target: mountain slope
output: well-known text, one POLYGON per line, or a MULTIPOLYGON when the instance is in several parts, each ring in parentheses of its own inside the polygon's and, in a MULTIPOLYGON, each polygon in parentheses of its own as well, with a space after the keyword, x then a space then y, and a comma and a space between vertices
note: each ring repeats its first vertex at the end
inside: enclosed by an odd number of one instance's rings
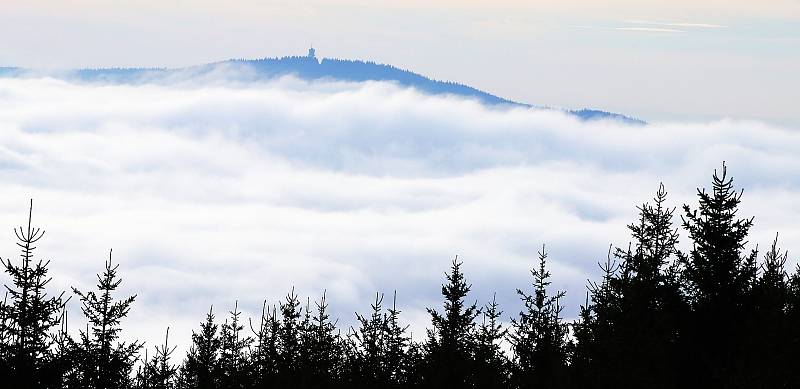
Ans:
MULTIPOLYGON (((219 69, 230 67, 246 71, 236 73, 238 81, 254 81, 268 79, 291 74, 306 80, 329 79, 358 82, 363 81, 388 81, 411 87, 430 94, 447 94, 472 98, 488 105, 512 105, 526 107, 534 107, 533 105, 512 101, 463 84, 432 79, 413 72, 388 65, 367 61, 323 58, 319 61, 311 52, 309 56, 294 56, 250 60, 236 59, 185 68, 172 69, 160 68, 109 68, 72 70, 47 75, 66 78, 76 78, 86 81, 118 83, 142 83, 155 81, 168 82, 178 76, 182 79, 186 77, 201 77, 211 75, 220 75, 219 69)), ((644 122, 621 114, 589 109, 565 111, 584 120, 612 119, 637 124, 644 124, 644 122)), ((22 68, 0 68, 0 77, 16 77, 31 74, 38 74, 22 68)), ((222 71, 222 78, 227 75, 222 71)))

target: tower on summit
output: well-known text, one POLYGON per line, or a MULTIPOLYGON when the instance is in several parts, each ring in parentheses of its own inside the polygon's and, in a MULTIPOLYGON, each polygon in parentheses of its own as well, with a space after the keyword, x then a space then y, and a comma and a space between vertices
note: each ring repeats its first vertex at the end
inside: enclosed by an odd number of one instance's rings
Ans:
POLYGON ((315 50, 312 45, 308 50, 308 58, 315 58, 315 50))

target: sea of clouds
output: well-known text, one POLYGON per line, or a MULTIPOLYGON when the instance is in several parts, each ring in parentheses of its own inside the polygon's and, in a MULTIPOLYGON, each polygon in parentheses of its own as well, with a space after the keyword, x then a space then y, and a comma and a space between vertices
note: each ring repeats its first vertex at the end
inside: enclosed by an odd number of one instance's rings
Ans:
MULTIPOLYGON (((36 252, 51 263, 51 292, 92 289, 110 249, 124 279, 120 293, 139 295, 125 325, 125 337, 156 343, 167 326, 183 350, 211 303, 220 317, 237 299, 246 316, 259 316, 263 299, 273 305, 294 286, 299 295, 315 299, 325 291, 342 328, 354 323, 354 311, 366 312, 376 292, 397 293, 397 303, 418 340, 429 321, 424 307, 440 306, 439 290, 450 261, 457 254, 473 287, 470 299, 483 305, 495 292, 507 318, 521 308, 515 288, 529 288, 529 272, 543 243, 547 245, 554 289, 567 290, 564 315, 572 319, 585 298, 587 279, 596 279, 611 244, 626 248, 629 237, 625 227, 637 217, 636 205, 649 200, 662 181, 669 192, 670 206, 696 205, 696 189, 709 186, 712 173, 725 161, 738 189, 745 188, 740 216, 757 216, 749 245, 767 245, 780 231, 780 245, 789 249, 792 267, 800 245, 800 131, 754 122, 722 120, 704 123, 654 123, 638 127, 610 121, 584 122, 556 111, 486 106, 456 97, 426 95, 388 83, 309 82, 288 77, 266 82, 181 82, 134 85, 112 85, 33 77, 0 79, 0 257, 18 257, 12 229, 26 221, 29 198, 34 198, 33 223, 48 230, 36 252)), ((72 327, 83 327, 75 297, 70 303, 72 327)), ((682 231, 682 247, 689 247, 682 231)))

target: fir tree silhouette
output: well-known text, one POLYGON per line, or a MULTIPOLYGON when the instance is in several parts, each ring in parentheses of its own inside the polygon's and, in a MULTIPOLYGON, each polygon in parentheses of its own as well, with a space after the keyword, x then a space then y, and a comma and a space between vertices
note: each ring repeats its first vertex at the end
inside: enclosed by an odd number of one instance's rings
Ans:
POLYGON ((675 209, 665 206, 667 193, 662 183, 653 198, 653 204, 645 203, 638 207, 640 220, 627 226, 634 241, 625 249, 617 248, 614 255, 619 261, 619 272, 612 277, 613 288, 617 289, 615 307, 612 340, 605 345, 616 349, 608 353, 617 356, 614 360, 599 361, 604 364, 597 367, 617 373, 615 380, 626 380, 635 386, 654 388, 675 386, 675 375, 670 366, 670 361, 677 360, 680 352, 678 343, 679 335, 679 318, 684 317, 688 308, 683 302, 678 277, 679 270, 677 260, 678 229, 673 226, 672 220, 675 209), (612 364, 620 364, 628 367, 624 371, 616 370, 612 364))
POLYGON ((82 357, 74 341, 69 335, 68 318, 68 311, 65 305, 61 312, 60 327, 54 337, 54 349, 52 357, 52 376, 49 382, 49 387, 56 388, 66 388, 87 387, 82 374, 81 368, 82 357))
POLYGON ((279 347, 280 325, 277 313, 276 307, 268 307, 265 299, 262 306, 262 312, 258 330, 253 329, 252 321, 250 325, 255 338, 256 345, 255 349, 251 355, 252 360, 251 362, 255 387, 262 388, 268 387, 277 380, 280 361, 279 347))
POLYGON ((375 301, 371 305, 372 313, 367 317, 356 313, 356 318, 360 325, 357 330, 352 330, 351 336, 356 352, 356 366, 357 370, 353 372, 358 376, 357 385, 364 388, 389 385, 389 373, 386 365, 387 343, 385 328, 387 328, 387 316, 382 312, 383 294, 376 293, 375 301))
POLYGON ((51 349, 53 338, 50 331, 59 324, 60 314, 64 304, 63 293, 49 298, 45 287, 52 280, 48 275, 48 261, 34 259, 35 244, 44 236, 44 231, 32 226, 32 199, 30 205, 27 226, 14 229, 17 240, 16 244, 21 250, 21 262, 17 263, 1 257, 0 262, 11 280, 12 286, 6 285, 7 299, 2 306, 2 318, 0 331, 4 340, 2 347, 2 370, 6 378, 5 382, 16 388, 37 388, 44 387, 56 372, 51 370, 51 349))
POLYGON ((567 359, 567 340, 568 326, 561 317, 562 307, 558 301, 566 295, 562 290, 550 296, 547 289, 550 284, 550 274, 546 268, 547 255, 544 246, 538 254, 539 264, 531 270, 533 281, 533 294, 528 294, 518 288, 517 293, 523 302, 524 308, 512 322, 513 332, 509 335, 517 366, 514 372, 514 383, 521 388, 555 388, 562 387, 565 378, 567 359))
POLYGON ((183 379, 179 380, 178 369, 171 361, 176 346, 170 346, 169 341, 169 327, 167 327, 165 336, 164 343, 155 347, 153 356, 149 358, 146 349, 143 363, 138 369, 134 379, 134 389, 170 389, 179 387, 187 382, 183 379))
POLYGON ((621 297, 618 279, 620 268, 619 264, 614 258, 610 246, 605 263, 597 263, 602 273, 602 278, 600 282, 589 281, 589 288, 590 302, 587 308, 582 308, 581 321, 584 326, 583 330, 589 330, 591 334, 582 334, 586 339, 591 339, 592 343, 584 345, 579 345, 579 348, 588 351, 588 361, 591 367, 587 376, 579 377, 591 387, 600 388, 612 387, 619 382, 620 370, 614 369, 613 362, 619 358, 617 354, 619 350, 615 343, 617 327, 621 309, 621 297))
POLYGON ((785 368, 785 382, 784 386, 787 387, 800 383, 800 369, 796 369, 793 363, 795 361, 800 360, 800 264, 798 264, 789 278, 786 312, 786 326, 787 330, 784 339, 782 339, 786 353, 783 366, 790 365, 785 368))
POLYGON ((249 366, 248 350, 253 341, 252 337, 243 335, 244 326, 241 319, 241 312, 238 308, 238 302, 236 300, 233 311, 229 312, 229 317, 222 325, 220 329, 220 353, 218 361, 217 375, 219 380, 219 387, 233 389, 247 388, 250 383, 248 378, 249 366))
POLYGON ((416 374, 415 367, 408 357, 408 349, 410 346, 410 338, 406 335, 409 325, 403 326, 399 323, 399 316, 401 311, 397 309, 397 291, 393 293, 392 306, 387 311, 384 330, 385 346, 385 364, 388 370, 387 375, 391 386, 396 387, 403 387, 413 382, 412 375, 416 374))
POLYGON ((75 345, 80 359, 80 364, 84 377, 84 387, 102 389, 122 388, 130 385, 130 379, 134 364, 142 344, 136 341, 128 343, 118 341, 121 330, 121 320, 127 316, 131 305, 135 301, 136 295, 115 301, 112 295, 122 282, 117 276, 118 265, 112 265, 111 252, 109 250, 109 258, 105 263, 105 268, 103 274, 97 274, 97 287, 98 293, 91 291, 84 293, 73 286, 73 291, 79 298, 82 305, 81 310, 89 322, 90 331, 80 331, 81 341, 75 345))
POLYGON ((309 378, 309 387, 314 388, 327 388, 333 386, 339 378, 337 371, 340 367, 341 345, 336 332, 336 323, 331 321, 328 311, 328 304, 326 298, 327 292, 323 292, 321 299, 315 303, 316 309, 307 330, 310 336, 307 337, 307 343, 303 345, 309 354, 309 367, 306 372, 309 378))
POLYGON ((752 310, 746 321, 747 327, 744 331, 749 335, 742 340, 746 356, 736 361, 738 368, 760 372, 756 374, 751 374, 740 382, 742 386, 783 387, 789 382, 790 373, 793 369, 793 364, 797 361, 798 353, 797 345, 791 342, 792 335, 789 310, 791 305, 790 300, 791 290, 790 280, 785 267, 789 253, 778 248, 778 238, 777 234, 769 249, 764 255, 760 273, 753 285, 751 298, 752 310))
POLYGON ((589 297, 589 291, 586 295, 585 303, 579 307, 579 314, 577 319, 571 324, 572 334, 572 340, 568 345, 569 349, 570 361, 569 371, 570 375, 569 383, 571 387, 580 388, 592 388, 601 386, 597 381, 594 372, 596 365, 595 360, 597 357, 597 343, 595 337, 595 321, 593 315, 589 297))
POLYGON ((733 180, 727 176, 727 169, 724 163, 721 174, 714 170, 711 193, 698 189, 699 207, 694 211, 688 205, 684 206, 683 225, 692 240, 692 249, 689 254, 680 256, 685 283, 692 308, 692 315, 686 325, 691 362, 684 377, 695 385, 733 387, 742 383, 742 377, 749 373, 737 368, 737 362, 745 358, 744 350, 734 340, 748 336, 743 325, 751 307, 746 304, 756 275, 756 251, 745 251, 746 239, 754 218, 739 219, 737 214, 742 192, 733 190, 733 180))
POLYGON ((476 362, 475 375, 476 387, 489 389, 494 388, 507 388, 510 384, 509 361, 501 348, 501 344, 504 340, 508 332, 499 321, 503 313, 499 308, 495 293, 492 297, 492 301, 484 306, 482 312, 482 322, 477 328, 475 358, 476 362))
POLYGON ((218 331, 219 325, 215 323, 215 318, 212 306, 206 316, 205 321, 201 323, 200 332, 192 332, 192 344, 182 369, 188 387, 200 389, 214 389, 219 388, 218 375, 218 361, 221 345, 221 341, 218 335, 218 331))
POLYGON ((285 301, 280 303, 280 310, 282 319, 279 338, 280 342, 281 352, 280 365, 279 369, 278 386, 286 387, 291 386, 297 386, 302 378, 300 368, 302 347, 301 340, 302 323, 300 319, 302 313, 299 300, 292 287, 291 292, 285 297, 285 301))
POLYGON ((312 378, 310 373, 314 368, 312 358, 313 349, 309 349, 313 342, 314 334, 312 326, 311 302, 310 297, 307 297, 305 306, 302 310, 302 319, 300 323, 299 333, 300 351, 296 369, 299 373, 296 378, 295 382, 295 386, 299 388, 308 388, 312 386, 312 378))
POLYGON ((440 387, 465 388, 474 386, 474 378, 472 372, 474 365, 475 341, 475 318, 481 313, 475 303, 471 304, 466 303, 465 299, 470 290, 471 286, 467 283, 461 270, 461 263, 457 256, 452 260, 450 273, 446 273, 447 284, 442 285, 441 293, 444 298, 444 312, 440 313, 434 309, 428 308, 433 328, 428 331, 427 352, 425 384, 429 387, 440 387))

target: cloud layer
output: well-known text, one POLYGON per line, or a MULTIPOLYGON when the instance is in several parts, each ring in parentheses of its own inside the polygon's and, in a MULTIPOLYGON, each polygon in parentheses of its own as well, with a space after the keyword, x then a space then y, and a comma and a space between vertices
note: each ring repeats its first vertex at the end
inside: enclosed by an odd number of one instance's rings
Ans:
POLYGON ((609 244, 627 245, 626 224, 635 220, 636 205, 649 199, 663 180, 673 206, 694 202, 694 189, 709 185, 711 173, 725 160, 739 187, 745 186, 743 214, 757 216, 751 242, 765 244, 780 230, 782 245, 795 253, 800 246, 799 159, 800 133, 755 122, 657 123, 642 127, 610 122, 580 122, 557 112, 486 107, 470 100, 430 96, 385 83, 308 82, 286 78, 259 84, 219 83, 127 86, 71 83, 52 79, 0 79, 0 215, 0 255, 16 257, 12 228, 25 220, 27 198, 34 198, 34 222, 48 231, 38 250, 52 260, 53 290, 90 289, 111 247, 125 281, 123 293, 139 294, 126 328, 127 335, 154 342, 168 324, 184 344, 210 303, 220 312, 237 300, 252 315, 266 298, 272 304, 292 287, 312 299, 326 290, 341 324, 352 323, 354 310, 365 311, 373 293, 398 291, 398 302, 418 338, 428 321, 423 307, 437 305, 442 276, 454 254, 463 258, 475 301, 484 302, 496 291, 508 317, 520 308, 513 289, 528 285, 528 270, 542 244, 548 244, 555 287, 567 290, 566 311, 571 317, 584 297, 586 279, 598 276, 596 263, 605 257, 609 244))

